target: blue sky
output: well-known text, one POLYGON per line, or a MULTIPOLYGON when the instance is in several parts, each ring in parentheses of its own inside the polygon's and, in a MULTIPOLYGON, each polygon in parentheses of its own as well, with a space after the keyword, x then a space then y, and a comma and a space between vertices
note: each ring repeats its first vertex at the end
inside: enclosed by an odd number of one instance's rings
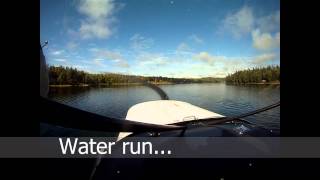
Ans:
POLYGON ((280 0, 236 0, 232 1, 220 0, 54 0, 40 0, 40 36, 41 42, 48 40, 50 44, 43 49, 49 65, 60 65, 73 67, 93 73, 111 72, 150 76, 189 77, 223 77, 237 70, 268 65, 280 64, 280 0))

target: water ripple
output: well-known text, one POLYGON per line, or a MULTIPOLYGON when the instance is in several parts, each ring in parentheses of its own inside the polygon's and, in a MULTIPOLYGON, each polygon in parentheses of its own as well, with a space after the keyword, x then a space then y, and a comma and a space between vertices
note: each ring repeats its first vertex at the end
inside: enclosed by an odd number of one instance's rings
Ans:
MULTIPOLYGON (((240 86, 231 86, 223 84, 180 84, 178 85, 162 85, 161 87, 168 95, 172 99, 188 102, 203 108, 228 116, 234 116, 266 106, 276 102, 280 100, 280 88, 274 87, 240 86)), ((107 116, 120 118, 124 118, 129 108, 138 103, 154 100, 159 100, 160 98, 155 92, 148 88, 143 86, 126 86, 124 87, 100 88, 74 88, 66 89, 62 88, 52 89, 50 91, 49 97, 54 100, 77 108, 107 116)), ((245 118, 248 121, 261 124, 271 129, 280 130, 280 107, 245 118)))

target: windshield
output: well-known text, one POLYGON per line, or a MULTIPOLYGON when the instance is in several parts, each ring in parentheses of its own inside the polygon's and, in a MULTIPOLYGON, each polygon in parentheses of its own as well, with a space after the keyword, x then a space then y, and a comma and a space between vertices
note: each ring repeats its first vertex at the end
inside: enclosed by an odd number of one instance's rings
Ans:
MULTIPOLYGON (((136 104, 164 99, 186 102, 203 109, 225 116, 233 116, 267 106, 278 101, 280 97, 280 2, 276 0, 239 1, 211 0, 141 0, 137 1, 127 0, 78 0, 74 1, 60 0, 40 0, 40 33, 41 43, 50 42, 42 48, 46 59, 49 88, 47 95, 49 99, 83 110, 104 116, 124 119, 128 119, 128 110, 136 104), (161 88, 161 92, 145 86, 146 82, 161 88)), ((280 108, 276 108, 269 111, 245 118, 251 122, 262 124, 270 129, 280 130, 280 108)), ((187 113, 185 117, 194 116, 187 113)), ((164 109, 158 108, 159 112, 164 109)))

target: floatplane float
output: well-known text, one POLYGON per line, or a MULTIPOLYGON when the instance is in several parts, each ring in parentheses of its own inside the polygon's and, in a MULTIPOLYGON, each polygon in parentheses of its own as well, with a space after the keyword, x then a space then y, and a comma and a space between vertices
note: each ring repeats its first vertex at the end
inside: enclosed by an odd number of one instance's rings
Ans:
MULTIPOLYGON (((174 100, 170 100, 163 90, 158 87, 152 84, 146 85, 156 90, 163 99, 154 101, 143 102, 135 105, 130 108, 127 113, 125 120, 129 120, 135 122, 146 123, 156 125, 166 125, 170 129, 169 127, 180 127, 182 130, 180 135, 183 135, 188 128, 197 127, 200 125, 204 126, 217 125, 219 124, 229 128, 223 129, 229 132, 230 136, 241 136, 250 134, 254 130, 257 136, 274 136, 271 130, 267 130, 260 125, 256 125, 244 120, 240 118, 242 118, 256 114, 276 107, 280 105, 280 102, 271 105, 257 110, 234 117, 228 117, 191 104, 187 102, 180 101, 174 100), (258 128, 260 130, 258 134, 257 132, 258 128)), ((118 137, 118 141, 119 140, 132 134, 131 132, 120 132, 118 137)), ((154 136, 158 136, 161 134, 159 133, 148 133, 154 136)), ((216 129, 216 131, 224 131, 221 129, 216 129)), ((227 134, 222 132, 221 132, 217 134, 227 134)))

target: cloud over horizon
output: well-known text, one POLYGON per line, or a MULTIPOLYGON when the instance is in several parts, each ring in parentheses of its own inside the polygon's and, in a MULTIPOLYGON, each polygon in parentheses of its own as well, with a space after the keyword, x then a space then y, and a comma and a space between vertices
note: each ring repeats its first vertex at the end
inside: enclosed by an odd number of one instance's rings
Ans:
POLYGON ((115 15, 115 14, 122 6, 117 5, 114 0, 80 0, 80 1, 78 5, 78 11, 85 16, 85 18, 81 20, 81 25, 79 29, 80 37, 84 39, 98 38, 102 39, 106 39, 108 38, 113 34, 114 30, 113 26, 116 20, 115 15))
POLYGON ((253 31, 252 30, 253 47, 259 50, 270 50, 276 48, 278 48, 280 45, 280 33, 278 32, 273 36, 269 33, 261 33, 259 29, 257 29, 253 31))
POLYGON ((223 21, 223 28, 228 31, 231 32, 234 37, 239 38, 243 35, 247 34, 247 33, 251 32, 254 27, 255 20, 253 14, 252 10, 251 8, 247 6, 244 6, 238 11, 227 15, 223 21))
POLYGON ((237 70, 276 64, 280 64, 280 5, 278 0, 259 1, 259 3, 248 1, 244 3, 240 2, 230 2, 222 0, 201 2, 195 1, 188 3, 171 2, 171 0, 151 1, 109 0, 87 0, 63 1, 42 0, 41 7, 41 17, 40 21, 41 27, 40 41, 49 40, 50 44, 44 51, 50 65, 61 65, 81 68, 89 72, 119 72, 143 75, 144 74, 178 77, 194 77, 217 76, 222 77, 237 70))
POLYGON ((139 51, 143 50, 148 49, 153 45, 154 41, 152 38, 148 38, 144 37, 141 35, 137 33, 133 35, 130 39, 131 44, 131 48, 134 50, 139 51))

